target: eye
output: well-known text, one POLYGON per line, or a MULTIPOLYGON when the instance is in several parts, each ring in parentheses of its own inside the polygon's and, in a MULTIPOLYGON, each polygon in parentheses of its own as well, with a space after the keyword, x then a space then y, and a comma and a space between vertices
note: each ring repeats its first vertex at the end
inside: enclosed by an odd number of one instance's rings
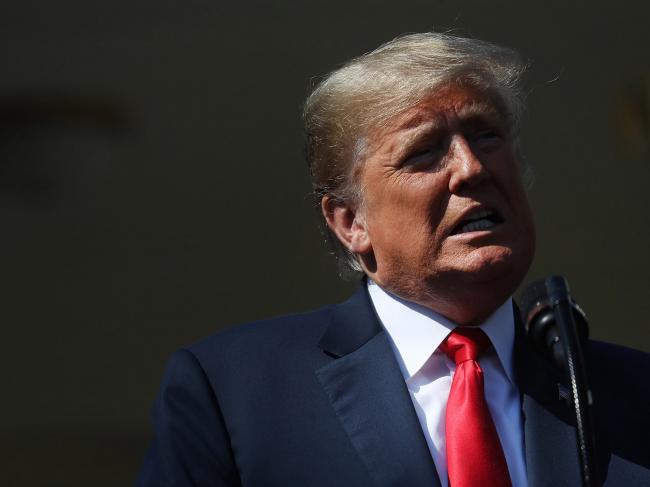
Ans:
POLYGON ((477 150, 489 153, 498 150, 503 144, 505 139, 502 133, 495 129, 487 129, 476 132, 471 138, 472 146, 477 150))
POLYGON ((429 168, 435 166, 444 155, 446 151, 446 144, 444 140, 439 141, 432 141, 419 148, 416 148, 409 153, 403 160, 401 166, 410 170, 424 170, 429 168))

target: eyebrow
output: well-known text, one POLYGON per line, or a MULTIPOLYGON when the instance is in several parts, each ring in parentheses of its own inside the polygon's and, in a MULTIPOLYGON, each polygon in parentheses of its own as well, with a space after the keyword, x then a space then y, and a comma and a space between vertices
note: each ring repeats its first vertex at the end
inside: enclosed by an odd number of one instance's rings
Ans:
POLYGON ((462 107, 458 110, 457 114, 460 119, 474 118, 479 117, 487 117, 500 119, 504 118, 502 114, 494 105, 495 104, 485 101, 476 101, 462 107))
POLYGON ((439 125, 439 119, 442 117, 435 117, 432 119, 428 113, 424 110, 419 110, 407 119, 400 122, 398 130, 410 130, 418 127, 422 125, 429 125, 434 124, 439 125))
MULTIPOLYGON (((413 148, 422 142, 427 140, 443 130, 445 123, 439 116, 434 119, 431 119, 423 123, 418 123, 411 124, 409 119, 409 128, 401 129, 402 134, 398 139, 393 141, 394 145, 391 151, 394 157, 401 158, 413 148)), ((424 119, 419 117, 420 122, 424 119)))

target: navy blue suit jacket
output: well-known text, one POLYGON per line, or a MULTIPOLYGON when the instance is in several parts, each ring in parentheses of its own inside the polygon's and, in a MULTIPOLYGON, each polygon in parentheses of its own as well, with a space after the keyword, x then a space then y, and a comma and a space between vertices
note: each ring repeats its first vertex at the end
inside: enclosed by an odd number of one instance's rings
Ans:
MULTIPOLYGON (((349 301, 309 313, 292 315, 232 328, 175 353, 169 361, 153 416, 155 434, 138 478, 137 487, 170 486, 382 486, 429 487, 441 484, 394 354, 363 286, 349 301)), ((650 355, 611 345, 589 341, 586 354, 596 405, 596 418, 600 444, 600 467, 607 486, 650 486, 650 450, 645 439, 650 431, 650 396, 646 375, 650 369, 650 355)), ((559 379, 552 367, 528 348, 518 329, 515 359, 525 421, 525 453, 530 487, 580 486, 580 480, 571 410, 559 393, 559 379)))

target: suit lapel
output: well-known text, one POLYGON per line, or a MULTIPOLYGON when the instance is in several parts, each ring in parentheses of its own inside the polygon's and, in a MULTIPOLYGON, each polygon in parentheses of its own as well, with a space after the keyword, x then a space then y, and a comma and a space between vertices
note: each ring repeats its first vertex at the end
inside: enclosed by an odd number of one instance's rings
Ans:
POLYGON ((320 343, 321 349, 337 359, 317 370, 316 374, 328 397, 342 425, 376 485, 387 486, 391 485, 428 486, 440 486, 435 467, 401 372, 393 353, 387 336, 380 324, 368 297, 366 287, 362 286, 350 301, 339 306, 333 314, 332 322, 320 343))

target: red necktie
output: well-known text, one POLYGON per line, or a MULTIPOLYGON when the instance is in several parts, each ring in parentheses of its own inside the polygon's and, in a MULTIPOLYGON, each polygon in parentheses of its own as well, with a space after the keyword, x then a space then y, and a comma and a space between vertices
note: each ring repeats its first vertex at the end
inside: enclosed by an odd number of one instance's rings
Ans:
POLYGON ((485 400, 484 391, 483 373, 477 361, 479 354, 491 346, 489 338, 479 328, 456 328, 445 340, 440 347, 456 364, 456 369, 453 379, 446 409, 446 445, 448 472, 450 487, 510 487, 511 483, 507 465, 500 441, 485 400))

